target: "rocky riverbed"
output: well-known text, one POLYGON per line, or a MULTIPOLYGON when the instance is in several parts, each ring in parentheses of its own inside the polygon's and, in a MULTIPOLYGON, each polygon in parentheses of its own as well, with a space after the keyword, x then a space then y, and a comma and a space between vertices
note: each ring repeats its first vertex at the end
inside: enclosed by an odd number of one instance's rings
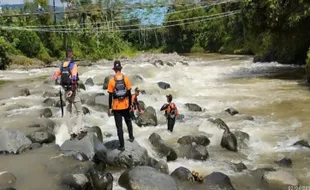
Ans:
MULTIPOLYGON (((60 106, 58 94, 59 86, 52 81, 51 76, 60 62, 53 63, 51 67, 38 69, 17 69, 0 72, 0 110, 1 114, 0 143, 0 189, 54 189, 81 189, 85 190, 137 189, 141 190, 150 189, 158 190, 175 189, 183 190, 199 189, 286 189, 290 186, 310 186, 309 179, 310 152, 308 120, 309 94, 307 87, 303 86, 303 68, 299 67, 274 63, 252 63, 252 58, 244 56, 207 55, 183 56, 175 54, 142 54, 134 58, 122 59, 123 71, 131 80, 133 87, 137 86, 145 91, 139 98, 145 112, 138 116, 138 120, 134 122, 134 134, 137 139, 133 142, 125 141, 125 152, 117 151, 118 144, 114 119, 107 114, 108 97, 106 92, 108 79, 113 73, 112 69, 113 61, 103 60, 94 63, 85 61, 79 64, 80 83, 79 92, 83 105, 83 122, 89 132, 82 140, 69 140, 65 118, 61 118, 60 106), (172 94, 180 113, 173 133, 167 132, 165 118, 160 108, 165 102, 165 94, 172 94)), ((124 124, 125 138, 129 135, 124 124)))

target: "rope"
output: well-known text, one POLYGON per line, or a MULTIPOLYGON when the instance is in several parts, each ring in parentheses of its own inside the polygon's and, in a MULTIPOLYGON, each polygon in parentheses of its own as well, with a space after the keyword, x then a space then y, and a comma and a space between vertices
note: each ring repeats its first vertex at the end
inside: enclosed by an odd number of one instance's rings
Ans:
MULTIPOLYGON (((229 16, 230 16, 241 13, 239 12, 241 11, 234 11, 236 12, 230 11, 233 13, 227 14, 223 14, 219 16, 215 16, 209 15, 209 17, 205 17, 204 15, 204 19, 187 22, 180 23, 167 25, 160 26, 154 27, 144 27, 143 30, 151 30, 163 28, 166 28, 188 24, 198 23, 201 22, 215 19, 222 18, 229 16)), ((58 30, 58 31, 46 29, 33 29, 22 27, 2 26, 0 26, 1 29, 4 30, 17 30, 26 31, 43 32, 47 32, 66 33, 85 33, 86 31, 85 32, 80 29, 72 30, 58 30)), ((141 31, 141 28, 136 28, 138 29, 117 30, 111 30, 113 31, 105 30, 98 31, 100 33, 107 33, 126 32, 137 31, 141 31)), ((178 22, 178 20, 174 20, 173 22, 178 22)), ((198 17, 197 17, 195 18, 200 18, 198 17)), ((180 20, 185 20, 183 19, 182 19, 180 20)), ((89 33, 94 33, 92 32, 91 32, 89 33)))
MULTIPOLYGON (((188 9, 171 12, 166 13, 165 15, 167 16, 179 13, 182 13, 199 9, 201 9, 209 7, 223 4, 230 3, 238 2, 240 0, 226 0, 228 1, 217 2, 219 3, 214 3, 202 6, 191 8, 188 9)), ((37 26, 33 25, 31 26, 27 26, 25 27, 32 28, 46 28, 63 27, 72 26, 76 26, 76 24, 70 24, 66 25, 62 24, 63 25, 45 25, 37 26)), ((129 18, 125 19, 121 18, 123 19, 117 19, 113 20, 113 23, 120 23, 120 22, 136 20, 138 18, 129 18)), ((105 24, 106 22, 107 21, 103 21, 101 22, 97 22, 97 24, 105 24)), ((146 17, 143 17, 139 19, 142 19, 146 17)))

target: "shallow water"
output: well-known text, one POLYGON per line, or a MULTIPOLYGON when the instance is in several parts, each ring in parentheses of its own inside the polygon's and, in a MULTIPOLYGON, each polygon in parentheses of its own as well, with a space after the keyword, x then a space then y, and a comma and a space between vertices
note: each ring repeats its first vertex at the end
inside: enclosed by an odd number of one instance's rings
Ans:
MULTIPOLYGON (((159 67, 143 62, 139 63, 125 64, 123 70, 125 74, 133 75, 138 74, 143 78, 144 82, 133 81, 133 87, 139 86, 140 89, 145 89, 147 94, 139 96, 139 99, 145 102, 147 106, 152 106, 156 109, 161 125, 154 127, 140 128, 134 124, 134 134, 138 143, 148 150, 149 155, 159 159, 148 140, 149 134, 156 132, 171 145, 175 146, 179 137, 189 134, 200 134, 204 133, 210 135, 211 143, 208 147, 210 158, 206 161, 195 161, 180 158, 173 162, 168 163, 170 173, 180 165, 205 175, 218 171, 225 173, 231 177, 233 183, 237 189, 251 189, 251 185, 247 184, 243 177, 247 172, 235 173, 230 167, 229 163, 242 161, 250 169, 262 167, 276 167, 273 160, 278 160, 286 156, 291 157, 293 161, 293 167, 289 170, 299 181, 301 185, 310 185, 310 150, 291 147, 290 145, 299 140, 303 139, 310 140, 309 117, 309 89, 302 85, 303 81, 304 71, 302 67, 272 63, 252 63, 252 57, 220 55, 209 55, 189 56, 189 67, 179 63, 174 67, 165 66, 159 67), (219 146, 223 131, 207 121, 207 116, 219 114, 228 107, 233 107, 243 114, 254 116, 254 122, 235 117, 224 120, 232 131, 240 130, 250 134, 249 148, 241 150, 237 153, 229 152, 219 146), (167 132, 162 113, 158 111, 166 99, 165 95, 170 93, 174 96, 174 101, 179 108, 179 112, 185 115, 185 123, 177 123, 172 134, 167 132), (188 111, 184 105, 186 103, 196 103, 206 109, 205 112, 195 113, 188 111), (168 82, 172 89, 165 90, 159 89, 156 83, 160 81, 168 82)), ((0 80, 19 80, 17 84, 6 83, 1 86, 0 104, 5 103, 0 109, 1 113, 2 127, 16 128, 24 131, 28 118, 37 118, 38 110, 43 107, 42 103, 44 99, 41 95, 43 91, 41 76, 47 76, 52 74, 56 68, 48 68, 40 70, 36 69, 26 71, 19 70, 9 71, 0 71, 0 80), (10 88, 14 88, 14 85, 24 86, 30 89, 31 96, 5 99, 10 88)), ((98 125, 105 132, 113 133, 112 139, 117 137, 113 117, 109 117, 105 112, 99 112, 89 107, 92 115, 86 115, 84 119, 85 125, 91 126, 98 125)), ((96 65, 80 69, 80 77, 83 82, 90 76, 94 79, 95 84, 103 83, 104 77, 112 73, 111 65, 96 65)), ((10 157, 0 157, 0 170, 6 166, 6 170, 11 171, 18 176, 17 189, 22 189, 33 180, 30 176, 27 182, 18 178, 26 173, 14 169, 14 159, 7 159, 10 157)), ((69 137, 65 125, 61 125, 57 132, 57 138, 56 143, 60 145, 69 137)), ((102 86, 96 85, 94 86, 86 86, 86 92, 81 91, 80 93, 95 92, 107 92, 102 90, 102 86)), ((59 120, 60 113, 58 109, 52 109, 54 115, 53 120, 59 120)), ((115 179, 114 189, 123 189, 116 184, 120 172, 114 174, 115 179)), ((126 127, 124 127, 125 137, 128 135, 126 127)), ((32 159, 25 154, 24 159, 32 159)), ((53 87, 56 93, 59 87, 53 87)), ((31 124, 31 119, 27 122, 31 124)))

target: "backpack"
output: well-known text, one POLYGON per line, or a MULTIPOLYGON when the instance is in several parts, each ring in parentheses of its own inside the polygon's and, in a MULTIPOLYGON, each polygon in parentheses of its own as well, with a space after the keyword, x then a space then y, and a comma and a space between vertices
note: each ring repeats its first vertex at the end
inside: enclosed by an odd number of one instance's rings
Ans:
POLYGON ((60 84, 63 88, 67 89, 71 88, 72 84, 72 81, 70 76, 71 76, 70 68, 69 67, 70 63, 68 62, 64 62, 63 66, 62 64, 61 73, 61 77, 60 84))
POLYGON ((116 76, 114 76, 115 83, 114 94, 113 94, 115 99, 125 99, 123 98, 127 97, 128 93, 126 92, 128 92, 127 88, 125 84, 124 77, 124 75, 122 75, 122 79, 121 80, 117 80, 116 76))
POLYGON ((168 116, 173 119, 174 118, 178 115, 178 110, 177 112, 176 107, 173 103, 174 107, 173 105, 174 108, 171 107, 171 105, 169 105, 170 113, 169 112, 168 116))

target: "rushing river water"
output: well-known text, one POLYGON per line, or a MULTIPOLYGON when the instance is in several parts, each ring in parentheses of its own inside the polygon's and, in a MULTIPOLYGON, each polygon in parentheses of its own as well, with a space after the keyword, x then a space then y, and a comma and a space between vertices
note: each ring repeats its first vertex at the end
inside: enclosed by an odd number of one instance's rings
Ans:
MULTIPOLYGON (((195 161, 180 158, 168 164, 170 173, 180 165, 205 175, 209 174, 214 171, 219 171, 229 175, 236 189, 252 189, 250 184, 245 180, 246 172, 236 173, 229 167, 229 161, 237 162, 241 161, 250 169, 265 167, 276 167, 274 161, 279 160, 287 156, 293 160, 293 167, 288 169, 298 180, 301 185, 310 185, 310 153, 309 149, 290 146, 295 142, 302 139, 309 140, 310 91, 303 85, 304 79, 304 71, 301 67, 271 63, 252 63, 252 57, 215 55, 195 56, 191 55, 187 66, 179 63, 174 67, 164 66, 156 67, 149 63, 125 64, 123 71, 126 75, 141 75, 144 81, 133 84, 146 91, 146 95, 140 95, 139 99, 158 110, 166 100, 165 95, 171 93, 180 113, 185 115, 185 123, 177 122, 173 134, 167 132, 162 112, 156 111, 160 121, 160 126, 140 128, 134 124, 134 134, 138 143, 147 149, 150 155, 159 159, 148 140, 149 135, 154 132, 159 133, 164 140, 172 145, 183 135, 204 133, 209 134, 211 143, 208 147, 210 156, 207 161, 195 161), (220 147, 220 142, 223 131, 207 121, 207 116, 217 114, 230 107, 236 108, 240 113, 253 116, 253 121, 237 118, 224 120, 231 130, 240 130, 249 134, 250 138, 248 148, 242 149, 237 153, 230 152, 220 147), (196 103, 207 110, 196 113, 188 111, 184 103, 196 103), (165 90, 159 88, 156 83, 163 80, 171 85, 171 89, 165 90)), ((0 71, 0 80, 7 80, 12 82, 0 84, 0 104, 7 102, 4 106, 0 106, 1 116, 1 127, 10 127, 26 132, 25 123, 31 123, 36 116, 36 111, 43 107, 42 103, 44 99, 41 93, 47 88, 42 85, 42 78, 53 74, 55 68, 43 69, 0 71), (15 85, 20 85, 26 87, 30 90, 31 96, 10 98, 15 85)), ((17 155, 0 156, 0 171, 5 170, 10 171, 17 176, 17 189, 40 189, 33 184, 50 184, 49 176, 44 173, 44 168, 37 165, 43 164, 42 159, 47 159, 54 155, 48 151, 44 152, 39 151, 35 153, 28 152, 17 155)), ((113 133, 112 139, 117 137, 113 118, 104 113, 89 107, 92 114, 84 116, 84 124, 90 126, 99 125, 103 132, 113 133)), ((103 83, 104 77, 113 73, 111 64, 96 64, 90 67, 80 67, 80 77, 83 82, 89 77, 93 78, 96 84, 103 83)), ((60 145, 69 138, 66 127, 63 125, 57 130, 56 143, 60 145)), ((83 91, 79 93, 104 92, 101 85, 87 86, 86 92, 83 91)), ((114 190, 123 189, 116 183, 120 172, 115 172, 114 190)), ((54 120, 59 120, 60 112, 58 108, 53 108, 54 120)), ((125 138, 128 134, 125 127, 125 138)), ((54 87, 56 93, 58 87, 54 87)))

